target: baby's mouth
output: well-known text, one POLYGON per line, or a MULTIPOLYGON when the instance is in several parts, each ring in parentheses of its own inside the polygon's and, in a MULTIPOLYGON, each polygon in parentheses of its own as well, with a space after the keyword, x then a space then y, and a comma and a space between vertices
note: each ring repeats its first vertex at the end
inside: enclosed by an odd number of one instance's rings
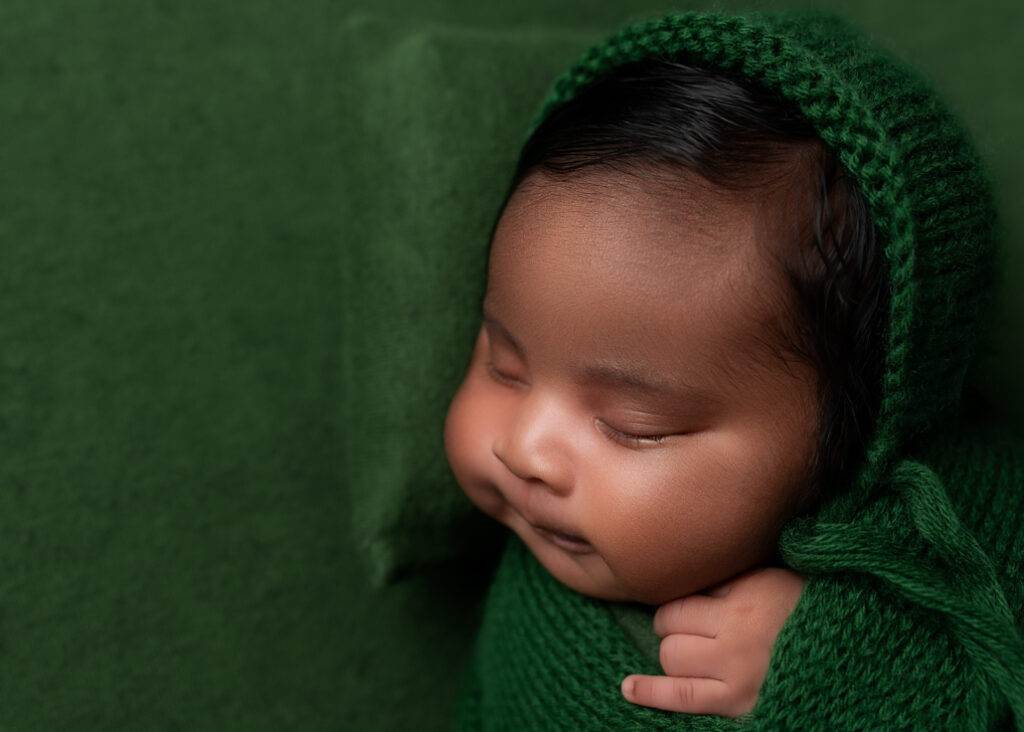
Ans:
POLYGON ((594 547, 586 540, 578 536, 559 530, 533 523, 503 492, 499 490, 507 505, 521 521, 525 523, 534 533, 547 542, 567 552, 577 554, 586 554, 595 552, 594 547))
POLYGON ((579 537, 555 530, 533 525, 531 524, 532 528, 540 537, 553 544, 571 553, 584 554, 591 553, 595 550, 590 543, 579 537))

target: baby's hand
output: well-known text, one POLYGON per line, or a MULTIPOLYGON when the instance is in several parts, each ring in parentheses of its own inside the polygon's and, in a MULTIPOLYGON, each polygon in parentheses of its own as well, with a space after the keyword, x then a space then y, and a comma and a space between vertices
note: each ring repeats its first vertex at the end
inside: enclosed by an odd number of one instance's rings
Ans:
POLYGON ((622 683, 622 693, 631 703, 677 712, 737 717, 752 710, 767 672, 772 648, 779 632, 795 606, 803 587, 803 578, 787 570, 775 568, 757 568, 705 592, 668 602, 659 608, 654 619, 654 631, 661 638, 660 661, 666 676, 630 675, 622 683))

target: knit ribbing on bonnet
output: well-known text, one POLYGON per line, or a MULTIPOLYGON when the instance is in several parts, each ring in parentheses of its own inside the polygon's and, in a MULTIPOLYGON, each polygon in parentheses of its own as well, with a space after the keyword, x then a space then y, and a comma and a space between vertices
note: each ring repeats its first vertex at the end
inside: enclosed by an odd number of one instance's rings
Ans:
MULTIPOLYGON (((1020 526, 1022 467, 976 435, 949 435, 986 312, 993 279, 994 212, 988 180, 963 130, 921 79, 833 16, 805 13, 737 16, 686 13, 631 26, 593 48, 556 83, 541 118, 611 70, 631 62, 660 57, 738 74, 795 103, 843 163, 867 200, 889 271, 890 309, 880 411, 863 465, 853 482, 812 516, 789 524, 779 545, 787 565, 811 578, 796 614, 809 610, 816 596, 833 598, 822 604, 842 623, 872 622, 855 614, 872 611, 895 632, 953 639, 935 673, 948 673, 948 693, 955 703, 988 705, 990 711, 950 710, 953 719, 958 713, 973 726, 990 726, 1008 708, 1024 730, 1024 644, 1016 624, 1021 616, 1020 567, 1024 552, 1020 526), (1002 508, 1009 526, 978 537, 978 528, 989 525, 983 514, 1002 508), (862 601, 862 608, 838 607, 862 601)), ((519 700, 563 681, 532 659, 519 665, 516 657, 561 649, 587 668, 588 683, 617 685, 626 672, 639 672, 643 660, 621 642, 601 603, 573 595, 546 576, 524 551, 512 548, 495 581, 462 719, 467 727, 515 728, 514 719, 550 720, 554 704, 536 717, 524 717, 506 692, 516 686, 519 700), (602 653, 602 662, 575 656, 587 647, 602 653), (562 638, 529 639, 547 627, 562 638), (499 623, 505 638, 488 636, 499 623)), ((715 729, 729 727, 728 721, 631 709, 613 697, 583 686, 575 690, 577 709, 559 722, 586 727, 715 729)), ((807 725, 809 701, 775 696, 795 671, 774 663, 751 723, 769 728, 807 725)), ((849 718, 827 708, 837 701, 821 698, 810 705, 840 727, 872 726, 890 714, 888 727, 926 727, 925 712, 877 709, 881 717, 849 718)), ((922 662, 912 656, 874 659, 911 685, 922 662), (918 664, 918 668, 893 671, 893 663, 918 664)), ((798 639, 784 632, 775 651, 777 656, 798 639)), ((886 690, 883 672, 877 688, 860 689, 862 694, 880 694, 886 690)), ((846 673, 842 668, 815 668, 813 674, 846 673)))

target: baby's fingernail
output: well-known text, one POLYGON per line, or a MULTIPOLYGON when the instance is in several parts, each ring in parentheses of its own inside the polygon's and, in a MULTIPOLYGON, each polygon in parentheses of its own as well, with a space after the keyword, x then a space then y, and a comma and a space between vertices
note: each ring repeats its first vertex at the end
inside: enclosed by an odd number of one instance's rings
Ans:
POLYGON ((632 697, 634 689, 635 683, 634 679, 631 677, 627 677, 622 684, 622 692, 624 696, 628 698, 632 697))

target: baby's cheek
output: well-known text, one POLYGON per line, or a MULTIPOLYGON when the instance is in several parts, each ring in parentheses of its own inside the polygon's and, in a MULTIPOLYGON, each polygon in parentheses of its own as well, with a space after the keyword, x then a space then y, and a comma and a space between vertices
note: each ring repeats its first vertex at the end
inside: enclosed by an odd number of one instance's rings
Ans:
POLYGON ((647 475, 645 480, 638 480, 639 472, 619 474, 615 492, 594 517, 597 522, 592 540, 620 585, 630 597, 653 605, 678 596, 691 584, 692 568, 689 561, 700 550, 691 539, 689 522, 684 508, 661 498, 660 482, 657 476, 647 475))
POLYGON ((690 594, 722 581, 747 567, 758 553, 744 532, 748 522, 737 511, 731 489, 735 476, 729 465, 708 454, 681 453, 674 455, 666 453, 664 464, 655 465, 656 455, 644 455, 635 469, 622 472, 610 486, 602 534, 605 538, 604 554, 610 568, 627 591, 641 601, 656 604, 690 594))
POLYGON ((447 414, 444 435, 446 453, 455 478, 468 497, 485 513, 496 517, 501 510, 502 499, 494 486, 495 459, 491 450, 493 429, 488 422, 488 411, 469 377, 454 398, 447 414))
POLYGON ((444 434, 445 451, 450 465, 461 486, 473 472, 474 452, 479 450, 479 445, 474 444, 472 405, 469 385, 464 382, 451 403, 446 418, 444 434))
POLYGON ((481 397, 484 393, 479 380, 480 363, 483 358, 485 340, 482 329, 476 341, 466 374, 451 402, 446 416, 444 428, 444 442, 446 455, 457 480, 464 490, 474 471, 474 464, 479 462, 480 443, 481 411, 481 397))

